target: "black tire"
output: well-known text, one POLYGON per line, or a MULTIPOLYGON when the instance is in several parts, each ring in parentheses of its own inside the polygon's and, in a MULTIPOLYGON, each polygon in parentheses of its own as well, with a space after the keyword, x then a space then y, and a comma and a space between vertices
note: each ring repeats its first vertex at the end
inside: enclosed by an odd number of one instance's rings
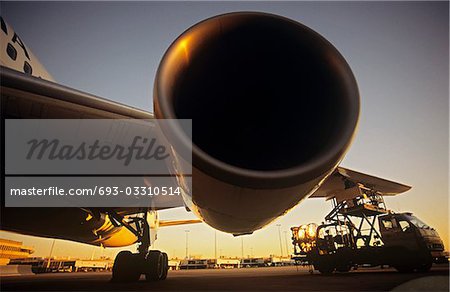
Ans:
POLYGON ((417 271, 423 273, 429 272, 429 270, 430 270, 432 266, 432 262, 430 261, 431 262, 426 262, 421 264, 417 267, 417 271))
POLYGON ((328 266, 320 266, 318 269, 321 274, 328 275, 332 274, 334 271, 334 267, 328 266))
POLYGON ((320 272, 322 274, 328 275, 333 273, 336 267, 335 255, 321 255, 323 256, 318 255, 313 261, 314 268, 320 272))
POLYGON ((140 265, 136 265, 137 256, 132 254, 130 251, 122 251, 118 253, 115 259, 112 271, 112 281, 117 282, 129 282, 138 281, 140 277, 141 273, 139 269, 140 265))
POLYGON ((330 262, 326 261, 322 261, 314 265, 315 269, 319 271, 322 274, 328 275, 333 273, 335 269, 334 265, 330 262))
POLYGON ((399 272, 402 273, 410 273, 414 272, 414 266, 410 265, 397 265, 393 267, 399 272))
POLYGON ((165 280, 167 277, 168 272, 169 268, 168 261, 168 257, 167 253, 162 253, 163 255, 163 261, 164 265, 163 274, 160 280, 165 280))
POLYGON ((352 269, 350 268, 352 267, 350 263, 345 263, 347 264, 341 264, 336 267, 336 271, 339 272, 343 273, 348 272, 352 269))
POLYGON ((146 261, 145 274, 146 281, 157 281, 162 279, 164 275, 165 266, 163 253, 159 252, 161 251, 151 250, 147 255, 146 261))

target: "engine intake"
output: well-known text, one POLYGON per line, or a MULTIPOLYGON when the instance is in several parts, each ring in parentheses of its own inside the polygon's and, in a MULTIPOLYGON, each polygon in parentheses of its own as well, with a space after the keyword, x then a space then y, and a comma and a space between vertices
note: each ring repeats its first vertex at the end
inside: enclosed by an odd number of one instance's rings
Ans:
MULTIPOLYGON (((351 142, 357 124, 359 112, 359 95, 356 81, 348 64, 334 46, 316 32, 297 22, 278 16, 262 13, 245 12, 221 15, 208 19, 193 26, 177 38, 167 51, 161 62, 155 82, 154 100, 156 117, 163 118, 193 119, 193 188, 188 204, 208 223, 219 229, 234 233, 247 233, 263 226, 292 207, 311 192, 340 162, 351 142), (235 211, 247 207, 245 215, 235 211), (273 198, 269 199, 264 196, 270 193, 273 198)), ((169 136, 175 136, 186 143, 191 142, 175 124, 169 136)))

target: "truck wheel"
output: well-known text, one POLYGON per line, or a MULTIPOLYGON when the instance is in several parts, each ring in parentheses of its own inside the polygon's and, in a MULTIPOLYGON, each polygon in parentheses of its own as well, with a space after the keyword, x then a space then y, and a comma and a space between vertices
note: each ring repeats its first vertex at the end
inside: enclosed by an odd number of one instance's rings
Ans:
POLYGON ((315 268, 322 274, 332 274, 335 269, 335 268, 332 264, 328 263, 321 263, 316 265, 315 264, 315 268))
POLYGON ((410 265, 397 265, 393 267, 399 272, 402 273, 412 273, 414 271, 414 267, 410 265))
POLYGON ((345 264, 339 265, 336 267, 336 271, 343 273, 348 272, 350 271, 352 266, 350 265, 352 264, 349 263, 345 264))
POLYGON ((430 270, 432 266, 432 262, 426 262, 428 263, 424 263, 420 264, 417 268, 417 271, 420 272, 424 273, 429 271, 430 270))
POLYGON ((328 266, 322 266, 318 269, 321 274, 325 274, 328 275, 333 273, 334 269, 334 267, 328 266))

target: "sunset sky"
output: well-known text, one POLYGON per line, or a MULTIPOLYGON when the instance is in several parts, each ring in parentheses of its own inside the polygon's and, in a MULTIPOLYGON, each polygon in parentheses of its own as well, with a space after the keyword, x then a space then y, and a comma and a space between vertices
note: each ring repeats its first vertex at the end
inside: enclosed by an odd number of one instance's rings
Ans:
MULTIPOLYGON (((448 2, 423 3, 419 2, 235 2, 132 2, 48 2, 30 3, 1 1, 1 15, 16 31, 59 83, 90 93, 149 111, 153 111, 152 100, 153 80, 161 57, 172 41, 188 27, 208 17, 232 11, 262 11, 282 15, 307 25, 325 37, 339 50, 349 63, 357 79, 361 95, 361 113, 358 134, 341 166, 413 186, 409 192, 386 200, 389 208, 395 211, 410 211, 437 230, 443 238, 446 249, 449 249, 448 191, 449 133, 449 29, 448 2)), ((280 253, 278 230, 277 224, 281 224, 283 252, 286 256, 285 230, 289 249, 291 249, 289 227, 312 222, 320 223, 331 208, 331 204, 320 199, 310 199, 304 201, 282 218, 250 236, 235 238, 231 235, 217 231, 218 256, 241 256, 241 239, 244 244, 244 255, 264 256, 280 253)), ((155 248, 168 252, 170 257, 185 257, 185 230, 189 230, 189 254, 207 257, 214 257, 214 229, 204 224, 161 228, 155 248)), ((102 249, 86 245, 57 240, 52 254, 58 256, 87 257, 103 255, 114 256, 120 249, 102 249)), ((36 248, 35 256, 48 256, 52 240, 0 232, 0 237, 18 240, 36 248)), ((188 219, 196 217, 182 208, 160 212, 161 219, 188 219)))

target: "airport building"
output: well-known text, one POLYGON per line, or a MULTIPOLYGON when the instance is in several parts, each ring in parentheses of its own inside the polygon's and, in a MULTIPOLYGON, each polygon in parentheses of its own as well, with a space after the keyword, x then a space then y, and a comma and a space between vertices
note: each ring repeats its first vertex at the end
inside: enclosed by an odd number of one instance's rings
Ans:
POLYGON ((9 263, 11 259, 26 258, 28 258, 33 252, 34 254, 34 248, 26 246, 25 245, 24 247, 22 242, 4 239, 0 239, 0 265, 5 265, 9 263))
POLYGON ((234 258, 203 259, 196 259, 194 258, 181 260, 178 267, 180 269, 193 269, 234 268, 266 267, 293 265, 295 264, 295 261, 288 257, 271 256, 269 257, 259 257, 255 258, 251 257, 242 259, 234 258))
POLYGON ((30 265, 33 273, 63 272, 77 272, 84 271, 82 272, 95 271, 107 271, 112 269, 113 261, 114 260, 108 259, 82 260, 78 259, 60 259, 50 258, 32 257, 34 258, 12 259, 9 264, 18 265, 30 265))
POLYGON ((217 259, 186 259, 181 261, 179 265, 179 269, 204 269, 225 268, 240 268, 241 264, 240 259, 235 259, 219 258, 217 259))

